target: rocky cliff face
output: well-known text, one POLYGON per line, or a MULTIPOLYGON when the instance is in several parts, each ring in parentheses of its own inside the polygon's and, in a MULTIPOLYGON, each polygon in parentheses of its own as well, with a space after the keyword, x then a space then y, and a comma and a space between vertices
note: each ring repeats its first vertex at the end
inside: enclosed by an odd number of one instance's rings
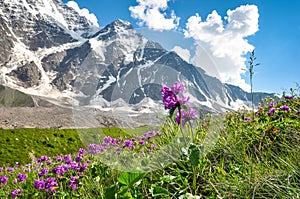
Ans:
MULTIPOLYGON (((206 75, 205 71, 186 62, 174 52, 170 52, 162 48, 160 44, 148 40, 136 31, 130 23, 121 20, 117 20, 103 28, 98 29, 84 17, 80 16, 75 10, 65 5, 59 0, 0 0, 0 29, 2 36, 0 43, 0 83, 7 86, 20 90, 28 94, 39 95, 59 102, 68 99, 75 100, 77 105, 95 105, 103 107, 116 106, 143 106, 155 103, 160 105, 160 91, 162 82, 169 85, 176 81, 184 82, 191 97, 191 103, 195 106, 212 111, 222 111, 232 108, 232 103, 240 100, 246 104, 250 102, 250 94, 237 87, 221 83, 218 79, 206 75)), ((272 94, 259 93, 255 95, 256 102, 272 94)))

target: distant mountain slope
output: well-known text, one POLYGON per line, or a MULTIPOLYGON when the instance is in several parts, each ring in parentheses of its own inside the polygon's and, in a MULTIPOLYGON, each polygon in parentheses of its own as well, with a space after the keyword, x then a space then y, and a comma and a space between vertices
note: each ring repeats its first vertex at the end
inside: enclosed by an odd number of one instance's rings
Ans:
POLYGON ((29 95, 27 95, 19 91, 11 89, 7 87, 0 85, 0 107, 32 107, 34 106, 34 102, 31 96, 29 95))
MULTIPOLYGON (((204 70, 186 62, 174 52, 170 52, 162 48, 160 44, 148 40, 142 35, 137 32, 129 22, 117 20, 100 29, 96 27, 84 17, 79 15, 74 9, 68 7, 59 0, 28 0, 24 1, 14 0, 1 0, 0 5, 0 27, 2 38, 0 48, 0 84, 22 91, 29 95, 42 96, 58 103, 68 103, 74 106, 81 105, 103 107, 133 106, 137 110, 136 106, 161 106, 160 95, 161 83, 170 85, 179 80, 185 84, 191 97, 190 101, 193 106, 210 111, 223 111, 232 109, 237 102, 248 105, 251 98, 250 94, 237 87, 222 83, 217 79, 206 74, 204 70)), ((262 99, 273 94, 262 93, 255 93, 255 103, 262 99)))

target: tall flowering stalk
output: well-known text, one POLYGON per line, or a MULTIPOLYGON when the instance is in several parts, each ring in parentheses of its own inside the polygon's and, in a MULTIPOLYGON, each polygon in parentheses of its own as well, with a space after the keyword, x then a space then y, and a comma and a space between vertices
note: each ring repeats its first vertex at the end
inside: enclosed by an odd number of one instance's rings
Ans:
POLYGON ((162 93, 163 102, 165 106, 166 107, 164 108, 169 110, 169 117, 172 118, 176 110, 177 110, 176 118, 175 119, 178 124, 182 124, 183 125, 187 122, 192 120, 198 118, 198 114, 196 110, 192 108, 187 108, 187 105, 190 98, 185 96, 183 93, 184 93, 184 86, 183 84, 179 82, 175 82, 173 86, 169 87, 163 84, 162 87, 161 93, 162 93))
POLYGON ((254 119, 254 106, 253 91, 253 74, 254 76, 253 68, 261 64, 257 63, 256 64, 254 63, 256 59, 254 49, 251 53, 250 57, 249 58, 249 62, 248 60, 249 66, 250 79, 251 95, 252 111, 252 122, 254 119))
MULTIPOLYGON (((172 120, 175 112, 176 112, 175 121, 182 127, 183 127, 187 121, 191 125, 193 120, 194 119, 198 118, 198 113, 195 109, 187 107, 189 99, 191 98, 187 97, 183 94, 185 90, 184 91, 184 86, 183 84, 179 82, 175 82, 173 86, 169 87, 163 84, 162 87, 161 94, 162 92, 162 97, 165 108, 165 109, 169 110, 169 116, 172 120)), ((187 141, 184 138, 185 142, 187 141)))

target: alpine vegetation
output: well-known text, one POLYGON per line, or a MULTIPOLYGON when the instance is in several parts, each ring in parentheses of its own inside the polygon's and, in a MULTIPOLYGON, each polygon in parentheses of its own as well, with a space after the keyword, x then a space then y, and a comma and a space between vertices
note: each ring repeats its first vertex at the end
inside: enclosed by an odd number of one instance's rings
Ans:
MULTIPOLYGON (((98 143, 89 143, 86 148, 79 148, 76 153, 66 154, 45 154, 27 164, 19 164, 17 158, 14 165, 0 165, 0 198, 182 198, 299 198, 300 168, 299 162, 300 158, 300 98, 295 93, 274 99, 270 98, 263 100, 256 111, 245 109, 219 114, 222 119, 221 123, 214 121, 214 115, 208 115, 203 118, 199 118, 197 111, 188 107, 189 97, 184 94, 184 85, 176 81, 172 87, 163 85, 161 90, 164 108, 169 111, 166 121, 161 127, 159 131, 149 131, 139 135, 107 135, 103 138, 97 137, 98 143), (209 145, 207 141, 213 132, 219 132, 214 144, 209 145), (112 163, 116 161, 122 163, 133 170, 121 170, 112 163), (164 165, 158 164, 169 158, 173 160, 164 165), (173 141, 177 143, 168 148, 173 141), (146 167, 151 164, 157 167, 146 167), (179 156, 173 154, 181 152, 179 156), (254 115, 254 120, 249 119, 254 115), (189 132, 193 136, 188 136, 189 132)), ((0 142, 6 142, 2 135, 0 142)), ((16 146, 16 150, 20 150, 22 146, 16 146)))

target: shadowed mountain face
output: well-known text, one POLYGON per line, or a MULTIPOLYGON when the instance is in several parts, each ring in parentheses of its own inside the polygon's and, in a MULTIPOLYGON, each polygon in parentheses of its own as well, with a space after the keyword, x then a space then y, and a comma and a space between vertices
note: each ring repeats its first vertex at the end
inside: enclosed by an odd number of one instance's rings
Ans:
MULTIPOLYGON (((136 31, 130 23, 121 20, 117 20, 102 28, 97 28, 87 19, 81 16, 73 9, 67 6, 59 0, 28 0, 24 1, 16 0, 0 0, 0 29, 1 33, 0 48, 0 84, 19 90, 30 95, 39 95, 58 102, 68 99, 75 100, 77 105, 95 105, 103 107, 136 105, 141 106, 153 101, 157 104, 161 104, 161 84, 172 85, 176 80, 184 83, 191 98, 190 102, 195 106, 211 111, 224 111, 232 108, 232 103, 240 101, 249 106, 251 95, 238 87, 222 83, 216 78, 206 75, 205 71, 186 62, 174 52, 170 52, 162 48, 160 44, 148 40, 136 31)), ((255 93, 254 96, 256 104, 262 99, 273 95, 264 93, 255 93)))

